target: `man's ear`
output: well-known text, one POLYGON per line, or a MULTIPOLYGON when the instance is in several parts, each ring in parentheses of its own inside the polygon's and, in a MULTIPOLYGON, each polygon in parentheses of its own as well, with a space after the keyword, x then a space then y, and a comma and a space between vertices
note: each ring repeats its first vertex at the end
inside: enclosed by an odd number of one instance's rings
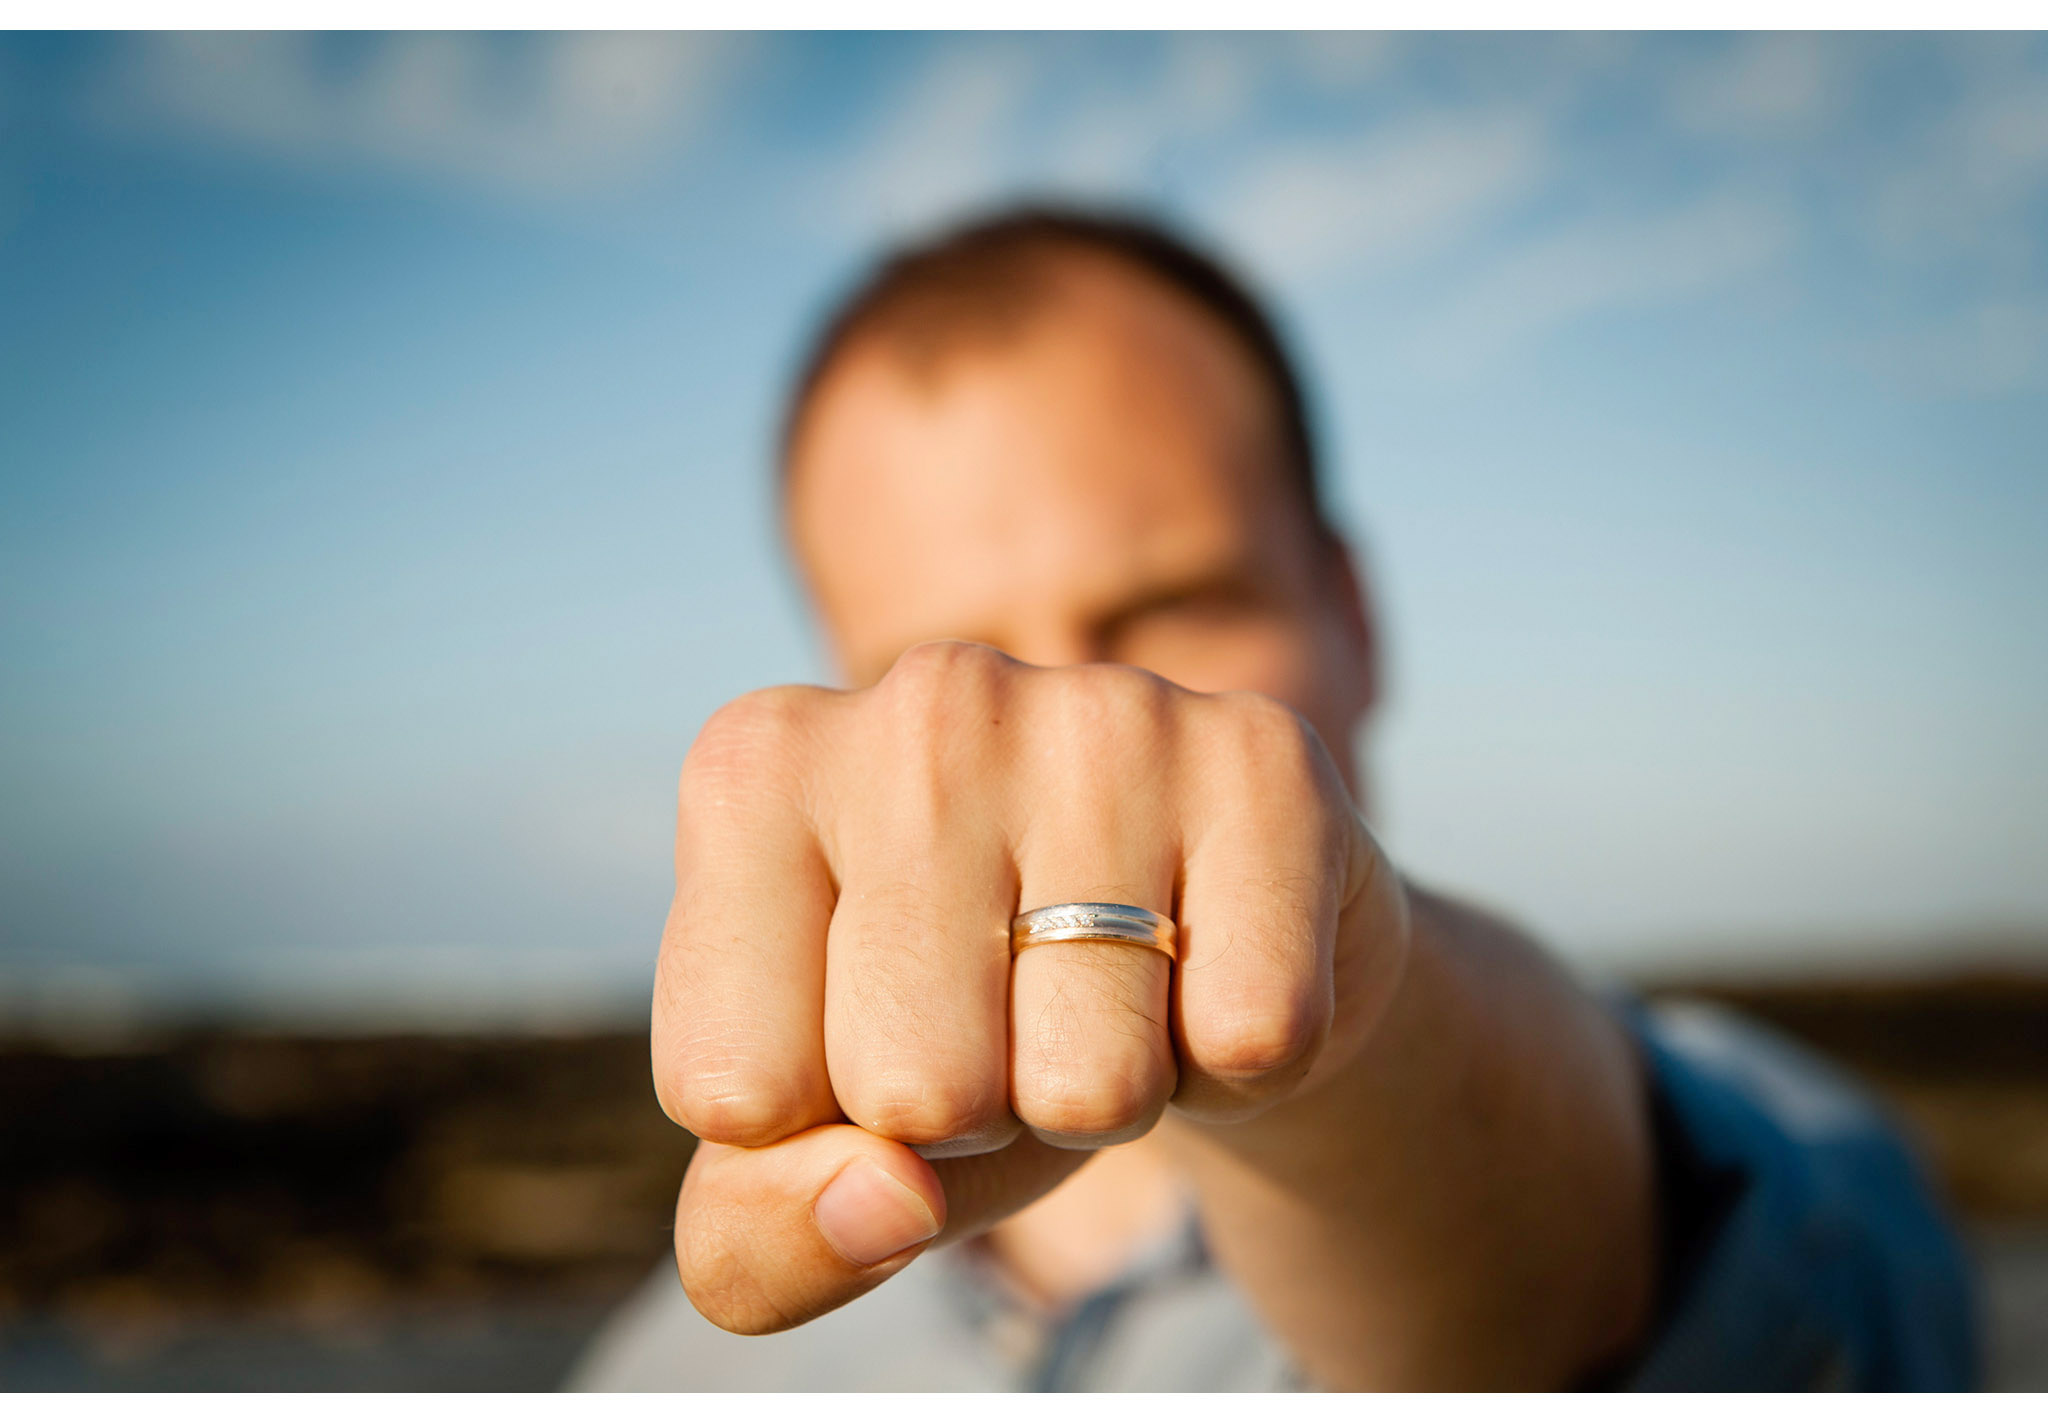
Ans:
POLYGON ((1356 726, 1362 724, 1378 707, 1382 684, 1381 649, 1378 622, 1368 583, 1361 570, 1362 560, 1348 542, 1332 533, 1325 541, 1322 577, 1326 582, 1321 594, 1338 633, 1345 676, 1342 683, 1347 703, 1344 709, 1356 726))

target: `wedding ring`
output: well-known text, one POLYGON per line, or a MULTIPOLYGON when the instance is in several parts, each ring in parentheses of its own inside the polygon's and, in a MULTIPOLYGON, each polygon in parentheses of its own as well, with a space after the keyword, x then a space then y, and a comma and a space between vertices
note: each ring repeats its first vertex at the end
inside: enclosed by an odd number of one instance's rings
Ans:
POLYGON ((1012 953, 1040 944, 1088 940, 1097 940, 1135 945, 1156 950, 1173 959, 1176 955, 1174 926, 1172 921, 1141 907, 1114 903, 1076 902, 1047 906, 1018 915, 1011 924, 1012 953))

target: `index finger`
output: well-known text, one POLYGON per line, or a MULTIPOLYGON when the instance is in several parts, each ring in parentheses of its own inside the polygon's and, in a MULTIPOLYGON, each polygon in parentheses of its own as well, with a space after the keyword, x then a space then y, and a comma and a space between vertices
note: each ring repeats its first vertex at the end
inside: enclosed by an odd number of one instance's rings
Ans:
POLYGON ((833 695, 816 689, 788 688, 753 694, 729 705, 708 722, 685 762, 679 794, 676 894, 665 930, 656 974, 651 1041, 656 1094, 669 1116, 704 1140, 735 1146, 762 1146, 811 1127, 841 1119, 827 1071, 824 1042, 825 952, 836 889, 807 813, 801 774, 806 698, 833 695))

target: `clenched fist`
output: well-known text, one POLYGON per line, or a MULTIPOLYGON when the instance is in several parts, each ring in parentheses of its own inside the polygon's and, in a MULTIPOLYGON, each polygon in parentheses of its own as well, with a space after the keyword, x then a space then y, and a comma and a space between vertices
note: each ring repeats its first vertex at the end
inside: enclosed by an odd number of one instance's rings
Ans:
POLYGON ((1034 668, 979 645, 940 642, 911 649, 877 685, 853 693, 794 686, 749 694, 714 715, 689 753, 681 778, 676 894, 662 943, 652 1028, 656 1086, 667 1113, 701 1139, 678 1205, 676 1252, 685 1289, 713 1322, 747 1333, 795 1325, 858 1295, 906 1263, 923 1241, 980 1230, 1045 1192, 1095 1148, 1146 1134, 1169 1105, 1199 1124, 1240 1123, 1313 1088, 1356 1056, 1398 981, 1407 947, 1407 904, 1314 730, 1281 703, 1253 694, 1200 695, 1123 665, 1034 668), (1022 910, 1071 901, 1107 901, 1149 908, 1177 925, 1177 958, 1142 946, 1086 940, 1011 949, 1010 920, 1022 910))

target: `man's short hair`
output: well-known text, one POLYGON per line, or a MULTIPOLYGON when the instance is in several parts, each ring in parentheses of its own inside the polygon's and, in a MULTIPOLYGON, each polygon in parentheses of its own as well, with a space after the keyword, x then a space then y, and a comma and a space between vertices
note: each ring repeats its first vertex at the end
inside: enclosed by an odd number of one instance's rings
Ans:
POLYGON ((1014 334, 1054 300, 1058 260, 1079 252, 1108 256, 1153 277, 1223 324, 1270 392, 1283 473, 1299 492, 1315 533, 1333 537, 1322 503, 1318 459, 1302 382, 1271 317, 1242 280, 1158 221, 1130 214, 1033 205, 1002 209, 886 254, 831 309, 812 339, 785 412, 779 449, 785 478, 798 428, 824 376, 852 346, 879 338, 916 370, 935 370, 965 342, 999 340, 1014 334))

